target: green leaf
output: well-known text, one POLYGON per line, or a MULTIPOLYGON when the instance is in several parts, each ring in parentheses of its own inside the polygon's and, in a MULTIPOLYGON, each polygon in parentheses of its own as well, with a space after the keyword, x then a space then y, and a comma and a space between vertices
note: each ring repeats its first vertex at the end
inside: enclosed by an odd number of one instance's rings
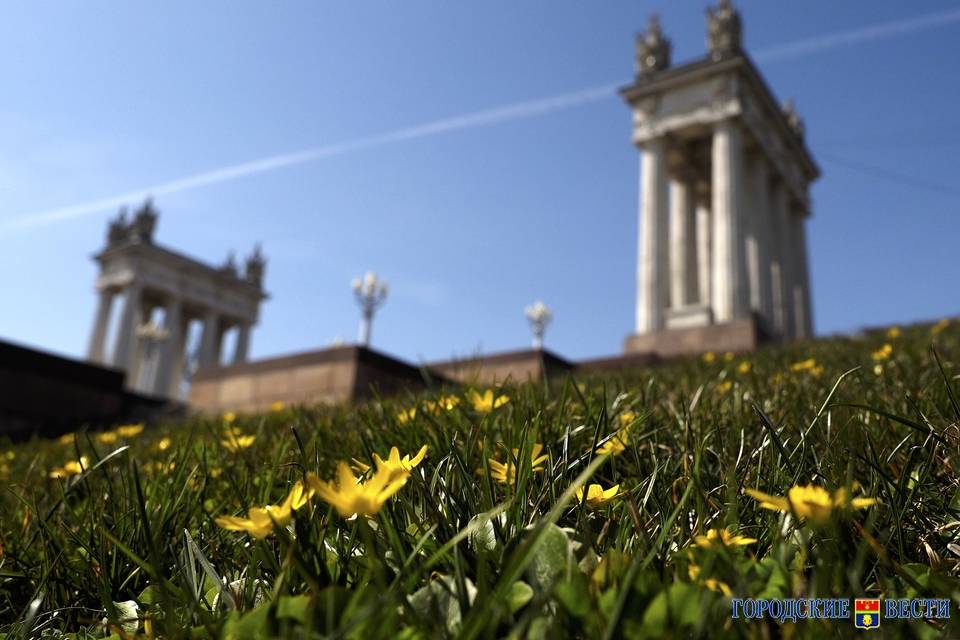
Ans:
POLYGON ((269 636, 269 605, 264 605, 256 608, 241 616, 237 616, 236 612, 232 613, 224 627, 223 634, 224 640, 252 640, 269 636))
POLYGON ((658 631, 678 627, 694 627, 701 621, 701 613, 700 604, 704 596, 705 589, 701 589, 691 583, 676 582, 658 594, 648 607, 643 616, 643 624, 647 629, 658 631))
POLYGON ((549 523, 546 528, 539 543, 533 552, 530 565, 527 572, 534 587, 543 592, 549 591, 555 580, 568 569, 573 560, 569 541, 565 532, 555 524, 549 523))
POLYGON ((522 581, 516 581, 512 585, 508 594, 508 603, 511 613, 515 613, 526 605, 533 597, 534 593, 533 589, 529 585, 522 581))
POLYGON ((279 599, 276 606, 276 618, 287 618, 295 620, 302 624, 306 624, 309 617, 311 602, 311 598, 306 595, 299 595, 295 596, 284 596, 279 599))
POLYGON ((591 601, 586 582, 582 575, 574 574, 570 580, 563 581, 557 584, 554 591, 555 596, 562 606, 573 616, 577 618, 584 618, 589 614, 591 601))
POLYGON ((137 602, 132 600, 127 601, 113 602, 113 607, 116 613, 116 618, 110 621, 117 623, 126 634, 135 634, 139 627, 139 606, 137 602))
POLYGON ((142 590, 137 599, 139 603, 146 608, 150 605, 160 603, 160 588, 155 585, 149 585, 142 590))
MULTIPOLYGON (((461 611, 460 600, 456 592, 456 580, 450 576, 443 576, 430 582, 412 595, 408 597, 410 604, 420 617, 425 620, 435 619, 439 616, 443 620, 448 631, 452 634, 456 634, 459 630, 464 612, 461 611)), ((468 603, 472 604, 477 592, 476 588, 469 579, 464 578, 468 603)))
POLYGON ((491 552, 497 549, 497 541, 493 524, 489 518, 481 520, 480 516, 474 516, 468 524, 475 524, 476 528, 472 530, 469 536, 469 541, 470 547, 477 551, 484 552, 491 552))
POLYGON ((786 569, 779 564, 776 559, 768 557, 761 561, 761 565, 765 568, 769 569, 769 575, 765 587, 756 597, 761 598, 773 599, 786 597, 789 592, 790 586, 790 577, 786 569))

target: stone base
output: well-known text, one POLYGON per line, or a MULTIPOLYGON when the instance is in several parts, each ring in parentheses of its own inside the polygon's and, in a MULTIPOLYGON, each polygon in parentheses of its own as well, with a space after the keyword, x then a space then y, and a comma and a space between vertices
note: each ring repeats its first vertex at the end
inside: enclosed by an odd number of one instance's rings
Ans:
POLYGON ((713 315, 711 307, 704 305, 693 305, 675 309, 668 309, 666 313, 665 323, 668 330, 675 329, 683 329, 697 327, 703 327, 712 325, 713 321, 713 315))
POLYGON ((650 354, 659 358, 666 359, 699 354, 710 351, 717 352, 744 352, 756 349, 760 344, 771 341, 772 337, 766 333, 757 318, 750 317, 719 324, 678 328, 670 328, 651 334, 633 334, 626 337, 623 350, 627 354, 650 354))
POLYGON ((476 385, 490 385, 510 381, 517 383, 532 381, 538 381, 572 371, 575 367, 572 363, 549 351, 542 349, 531 349, 431 363, 428 368, 446 378, 457 382, 476 385))
POLYGON ((255 412, 268 410, 277 401, 288 405, 338 404, 379 395, 391 395, 403 390, 420 391, 435 382, 443 382, 436 374, 362 346, 346 346, 198 370, 192 382, 188 404, 192 409, 208 412, 236 411, 255 412))

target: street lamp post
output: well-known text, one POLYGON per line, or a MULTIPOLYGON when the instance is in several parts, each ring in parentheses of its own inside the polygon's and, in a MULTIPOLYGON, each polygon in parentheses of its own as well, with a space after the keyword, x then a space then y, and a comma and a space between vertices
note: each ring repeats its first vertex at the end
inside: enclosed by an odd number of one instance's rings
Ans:
POLYGON ((385 301, 388 291, 387 283, 379 279, 374 272, 367 272, 363 278, 354 278, 351 284, 357 302, 361 309, 361 319, 359 333, 359 343, 364 346, 369 346, 372 329, 373 316, 376 311, 385 301))
POLYGON ((553 317, 553 312, 541 301, 536 301, 535 303, 526 307, 524 313, 530 323, 531 329, 533 333, 533 349, 542 349, 543 345, 543 337, 546 329, 553 317))

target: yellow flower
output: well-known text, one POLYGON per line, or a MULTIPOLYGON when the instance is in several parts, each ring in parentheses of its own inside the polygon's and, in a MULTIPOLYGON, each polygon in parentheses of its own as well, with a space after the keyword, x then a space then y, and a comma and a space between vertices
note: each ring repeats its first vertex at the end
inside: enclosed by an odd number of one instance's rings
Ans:
POLYGON ((735 357, 733 353, 728 351, 724 355, 724 360, 727 361, 732 361, 735 357))
POLYGON ((817 367, 817 363, 814 358, 810 358, 805 360, 797 362, 791 365, 790 369, 795 372, 804 371, 808 371, 817 367))
POLYGON ((226 424, 230 424, 234 422, 237 416, 235 412, 230 411, 223 414, 222 419, 226 424))
POLYGON ((424 458, 428 449, 427 445, 423 445, 412 459, 409 454, 405 455, 401 460, 398 448, 394 446, 390 450, 387 459, 383 460, 378 454, 374 453, 373 457, 377 467, 378 473, 385 472, 389 474, 389 480, 393 480, 402 476, 405 478, 424 458))
POLYGON ((720 395, 728 393, 733 387, 733 382, 729 380, 718 383, 715 389, 716 393, 720 394, 720 395))
MULTIPOLYGON (((519 449, 512 449, 512 455, 509 460, 505 463, 500 462, 493 458, 488 460, 490 471, 490 476, 499 483, 513 485, 516 483, 516 477, 517 465, 519 461, 519 449)), ((549 459, 547 455, 540 455, 543 448, 543 444, 537 443, 533 445, 531 453, 531 463, 530 467, 532 472, 542 472, 544 469, 544 463, 549 459)), ((476 471, 481 474, 485 472, 482 467, 476 471)))
POLYGON ((878 376, 882 375, 884 370, 883 365, 879 364, 876 364, 873 369, 874 374, 878 376))
POLYGON ((758 541, 756 539, 733 534, 727 530, 714 528, 707 531, 706 535, 699 535, 694 538, 695 544, 699 547, 708 549, 711 548, 726 548, 749 545, 758 541))
POLYGON ((293 512, 307 503, 313 492, 305 489, 302 482, 298 481, 294 485, 284 501, 279 505, 268 505, 264 507, 254 507, 249 509, 247 519, 235 516, 222 516, 215 519, 216 524, 225 529, 235 531, 244 531, 257 539, 261 539, 272 533, 275 526, 286 526, 292 520, 293 512))
POLYGON ((944 318, 932 326, 931 330, 932 334, 936 336, 948 327, 950 323, 949 319, 944 318))
POLYGON ((597 453, 603 455, 618 455, 624 451, 628 443, 629 429, 624 428, 615 432, 615 434, 597 448, 597 453))
POLYGON ((157 444, 157 448, 160 452, 167 450, 171 446, 172 442, 169 437, 163 437, 157 444))
POLYGON ((109 432, 102 432, 97 434, 96 438, 97 442, 105 444, 111 444, 116 442, 118 438, 117 433, 108 431, 109 432))
POLYGON ((875 498, 863 497, 850 499, 848 489, 840 488, 831 495, 829 491, 821 487, 813 485, 793 486, 784 497, 772 496, 754 489, 746 489, 746 493, 760 502, 762 508, 791 513, 801 520, 810 522, 814 524, 823 524, 828 521, 834 509, 863 509, 878 503, 875 498))
POLYGON ((361 515, 369 517, 376 515, 388 499, 394 495, 406 483, 408 473, 396 478, 389 470, 379 469, 369 480, 361 481, 355 477, 347 463, 339 461, 336 482, 325 482, 310 474, 307 479, 311 489, 324 500, 334 506, 340 515, 345 518, 361 515))
MULTIPOLYGON (((606 490, 599 484, 591 484, 587 487, 586 496, 586 504, 589 508, 594 509, 600 508, 605 504, 613 500, 617 497, 619 490, 619 484, 612 487, 606 490)), ((584 498, 584 491, 582 487, 577 489, 576 495, 578 502, 582 502, 584 498)))
POLYGON ((52 478, 64 478, 83 473, 89 466, 89 460, 87 456, 81 456, 79 460, 77 461, 72 460, 65 463, 62 467, 58 467, 52 470, 48 475, 52 478))
POLYGON ((901 329, 897 326, 893 326, 888 329, 886 333, 886 337, 891 340, 894 340, 900 337, 901 333, 901 329))
POLYGON ((482 395, 475 391, 469 392, 469 398, 475 410, 484 413, 488 413, 501 406, 509 402, 509 397, 505 396, 495 396, 493 389, 487 389, 482 395))
POLYGON ((256 440, 256 435, 241 435, 230 433, 226 439, 221 440, 222 446, 232 453, 236 453, 243 449, 249 448, 256 440))
POLYGON ((439 415, 444 411, 449 411, 455 408, 459 404, 460 400, 458 397, 451 395, 440 396, 436 401, 428 401, 424 404, 428 410, 435 415, 439 415))
POLYGON ((704 580, 700 580, 698 579, 701 572, 699 566, 692 564, 688 568, 688 574, 691 580, 701 583, 709 589, 721 593, 725 596, 728 597, 732 596, 732 589, 725 583, 712 578, 704 580))
POLYGON ((751 362, 747 361, 743 361, 738 364, 737 368, 737 372, 742 375, 749 374, 752 368, 751 362))
POLYGON ((58 444, 73 444, 75 439, 75 434, 73 433, 62 434, 58 439, 58 444))
POLYGON ((144 424, 141 423, 125 425, 117 427, 116 432, 120 437, 127 438, 131 438, 140 434, 144 429, 144 424))
POLYGON ((167 463, 163 461, 155 461, 152 463, 148 463, 144 466, 144 470, 149 473, 162 473, 166 475, 171 475, 176 468, 176 462, 171 462, 167 463))
POLYGON ((707 352, 703 354, 702 358, 705 363, 713 363, 716 359, 716 355, 712 352, 707 352))
POLYGON ((286 405, 283 401, 274 401, 270 406, 270 412, 280 412, 284 410, 286 405))
POLYGON ((879 349, 873 352, 872 357, 875 361, 882 361, 890 358, 893 352, 893 347, 889 343, 885 344, 879 349))
POLYGON ((396 415, 397 421, 401 424, 405 424, 414 419, 417 411, 416 407, 414 407, 400 412, 396 415))
POLYGON ((637 418, 637 414, 632 411, 625 411, 620 414, 618 419, 622 427, 627 427, 631 425, 637 418))
POLYGON ((821 364, 810 369, 809 372, 812 377, 819 378, 823 374, 824 368, 821 364))

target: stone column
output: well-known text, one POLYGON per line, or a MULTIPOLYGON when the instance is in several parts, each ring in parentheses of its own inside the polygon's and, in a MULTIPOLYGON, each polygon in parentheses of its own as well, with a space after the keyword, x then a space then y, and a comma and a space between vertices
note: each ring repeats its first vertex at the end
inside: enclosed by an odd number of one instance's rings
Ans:
POLYGON ((173 400, 180 400, 181 386, 184 376, 184 367, 186 366, 188 333, 190 318, 181 310, 180 322, 178 332, 178 342, 173 343, 173 348, 170 368, 169 381, 169 385, 166 391, 166 396, 173 400))
POLYGON ((706 200, 698 199, 696 206, 696 232, 698 272, 698 301, 700 305, 707 307, 711 306, 711 245, 712 241, 711 224, 711 215, 709 204, 706 200))
POLYGON ((781 239, 782 235, 777 190, 780 184, 774 180, 768 184, 768 196, 770 220, 770 236, 771 240, 770 253, 771 307, 771 319, 774 331, 782 337, 786 336, 784 328, 785 319, 784 314, 784 287, 782 265, 782 252, 781 239))
POLYGON ((712 214, 713 218, 711 291, 713 315, 716 322, 721 323, 744 317, 748 309, 748 285, 743 245, 743 156, 741 132, 734 121, 726 120, 715 125, 712 144, 712 214))
POLYGON ((647 334, 660 330, 664 325, 664 311, 667 305, 668 288, 668 178, 666 162, 665 143, 664 139, 655 139, 644 144, 641 149, 641 198, 639 231, 638 290, 636 329, 638 334, 647 334))
POLYGON ((669 226, 670 300, 672 308, 679 309, 696 303, 698 298, 697 236, 694 183, 692 179, 682 177, 670 180, 670 219, 669 226))
POLYGON ((759 315, 768 323, 772 322, 772 313, 770 271, 771 235, 770 231, 769 174, 766 158, 759 156, 752 160, 748 177, 749 187, 749 203, 746 208, 748 219, 746 241, 750 291, 750 308, 759 315))
POLYGON ((134 281, 127 286, 113 353, 113 366, 127 372, 126 382, 128 387, 133 387, 136 381, 133 377, 136 373, 135 359, 138 351, 136 329, 141 325, 142 303, 142 288, 139 282, 134 281))
POLYGON ((131 365, 127 370, 127 386, 139 392, 151 392, 153 383, 152 376, 157 372, 154 360, 157 356, 155 345, 147 343, 145 339, 137 335, 137 330, 151 320, 156 305, 152 302, 142 301, 138 322, 134 328, 134 345, 132 349, 131 365))
POLYGON ((775 242, 777 251, 777 258, 779 281, 776 286, 779 292, 779 310, 775 310, 775 315, 780 317, 780 327, 781 334, 786 341, 796 337, 794 316, 793 273, 793 247, 792 234, 793 230, 790 221, 788 197, 785 185, 781 182, 776 182, 772 188, 771 200, 773 217, 778 234, 775 242))
POLYGON ((810 284, 808 272, 805 221, 802 212, 792 212, 791 217, 793 232, 793 274, 794 312, 796 332, 796 338, 801 339, 811 337, 813 333, 812 326, 812 310, 810 306, 810 284))
POLYGON ((204 318, 199 357, 199 368, 219 365, 220 320, 216 312, 211 310, 207 312, 204 318))
POLYGON ((244 322, 239 325, 233 363, 245 362, 248 356, 251 330, 251 324, 244 322))
POLYGON ((809 267, 809 245, 807 239, 807 227, 808 219, 804 217, 800 226, 801 242, 802 270, 804 298, 805 323, 806 335, 811 338, 815 336, 814 311, 812 297, 812 282, 809 267))
POLYGON ((183 324, 181 316, 182 306, 179 297, 171 296, 165 304, 164 327, 167 332, 167 337, 160 347, 159 359, 152 390, 155 395, 169 397, 172 384, 172 379, 175 375, 179 377, 178 369, 182 361, 183 343, 183 324))
POLYGON ((103 364, 107 361, 104 352, 105 346, 105 342, 109 327, 110 316, 114 295, 112 291, 105 289, 100 291, 97 311, 89 345, 88 355, 88 359, 93 362, 99 364, 103 364))

